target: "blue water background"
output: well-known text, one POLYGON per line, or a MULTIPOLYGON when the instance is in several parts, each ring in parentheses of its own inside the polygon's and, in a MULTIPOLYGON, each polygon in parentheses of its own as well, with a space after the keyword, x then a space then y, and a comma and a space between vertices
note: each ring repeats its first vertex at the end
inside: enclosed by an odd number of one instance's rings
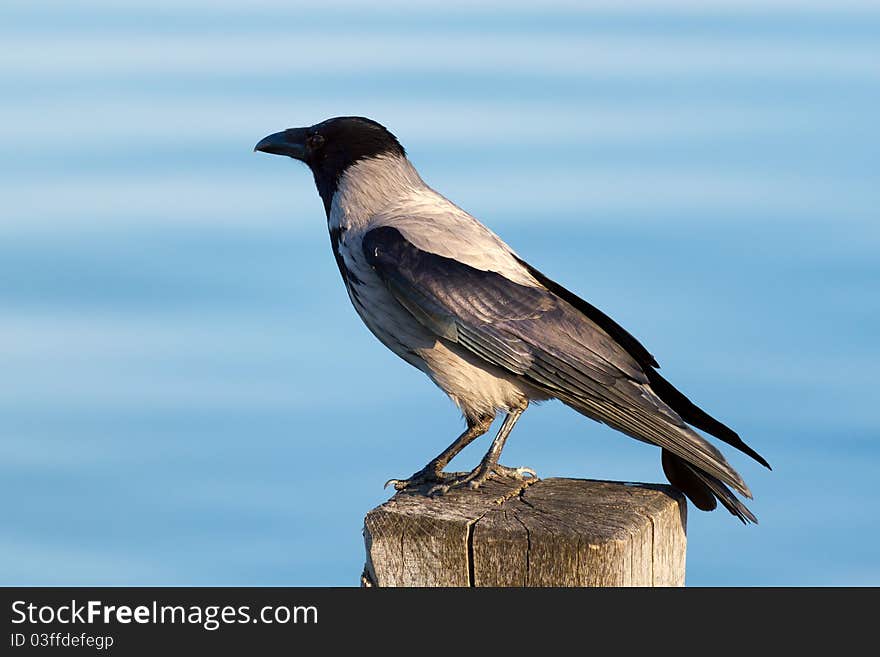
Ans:
MULTIPOLYGON (((758 527, 744 527, 726 513, 690 512, 688 584, 880 585, 880 396, 877 383, 880 354, 880 9, 876 3, 749 2, 354 3, 207 0, 55 2, 4 0, 0 13, 0 584, 356 585, 363 563, 361 524, 365 512, 388 497, 381 483, 419 468, 461 430, 458 411, 423 375, 395 358, 366 331, 349 305, 330 252, 323 211, 308 172, 300 164, 250 152, 264 134, 342 114, 370 115, 399 135, 426 181, 491 226, 528 260, 615 317, 655 353, 669 379, 740 433, 775 465, 772 473, 726 448, 754 491, 758 527)), ((553 403, 530 409, 509 442, 504 462, 534 466, 542 475, 663 482, 658 453, 553 403)), ((473 466, 488 443, 486 438, 459 457, 459 469, 473 466)))

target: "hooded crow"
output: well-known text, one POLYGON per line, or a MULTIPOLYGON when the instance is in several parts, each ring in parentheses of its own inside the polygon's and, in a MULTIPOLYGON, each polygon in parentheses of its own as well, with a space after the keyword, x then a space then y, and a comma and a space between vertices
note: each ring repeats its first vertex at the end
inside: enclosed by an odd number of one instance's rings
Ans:
POLYGON ((288 156, 309 165, 326 213, 333 253, 353 306, 372 333, 393 352, 422 371, 460 407, 467 424, 465 431, 443 452, 406 480, 390 480, 398 490, 431 484, 429 494, 440 494, 457 487, 477 488, 491 476, 535 477, 530 468, 508 468, 497 463, 506 439, 530 401, 559 400, 585 416, 661 449, 661 464, 668 480, 702 510, 713 510, 719 502, 743 522, 758 522, 730 488, 751 499, 750 489, 717 449, 691 427, 701 430, 741 450, 768 468, 768 463, 729 428, 700 409, 658 373, 658 363, 644 346, 611 318, 528 264, 488 228, 424 183, 397 139, 379 123, 362 117, 336 117, 309 127, 290 129, 267 136, 255 146, 255 151, 288 156), (466 445, 487 432, 499 411, 506 416, 486 455, 471 473, 448 475, 443 470, 466 445))

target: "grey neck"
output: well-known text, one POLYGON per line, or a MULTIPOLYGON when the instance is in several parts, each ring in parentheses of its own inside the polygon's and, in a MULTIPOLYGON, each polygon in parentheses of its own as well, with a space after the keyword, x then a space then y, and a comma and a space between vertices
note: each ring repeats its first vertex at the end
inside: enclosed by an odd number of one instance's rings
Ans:
POLYGON ((362 160, 349 167, 342 175, 332 199, 328 214, 329 228, 346 230, 367 224, 372 217, 404 202, 426 186, 416 170, 405 156, 393 155, 383 155, 376 157, 362 160))

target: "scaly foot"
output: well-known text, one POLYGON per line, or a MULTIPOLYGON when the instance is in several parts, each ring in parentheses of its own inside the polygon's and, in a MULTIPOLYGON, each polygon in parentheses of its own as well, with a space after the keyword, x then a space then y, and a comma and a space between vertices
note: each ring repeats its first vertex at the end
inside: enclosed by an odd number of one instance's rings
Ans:
POLYGON ((430 464, 419 471, 410 476, 408 479, 401 480, 397 479, 390 479, 384 484, 384 489, 391 485, 397 490, 400 491, 411 488, 417 488, 429 484, 436 484, 445 480, 447 475, 430 464))
POLYGON ((527 467, 514 468, 501 465, 497 464, 481 464, 471 472, 464 475, 448 476, 428 490, 428 496, 441 496, 450 490, 465 487, 472 489, 478 489, 489 478, 493 476, 501 478, 505 477, 523 481, 530 479, 536 479, 537 475, 534 469, 527 467))

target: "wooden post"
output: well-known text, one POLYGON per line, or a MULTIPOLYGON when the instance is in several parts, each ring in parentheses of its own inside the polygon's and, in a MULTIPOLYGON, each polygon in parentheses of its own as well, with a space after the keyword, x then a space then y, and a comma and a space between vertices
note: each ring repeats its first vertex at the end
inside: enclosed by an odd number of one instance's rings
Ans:
POLYGON ((367 514, 364 529, 367 558, 362 580, 364 586, 416 586, 420 587, 467 586, 684 586, 685 574, 686 534, 686 503, 682 494, 669 486, 570 479, 529 480, 491 479, 480 490, 452 490, 443 497, 429 498, 420 491, 403 491, 367 514))

